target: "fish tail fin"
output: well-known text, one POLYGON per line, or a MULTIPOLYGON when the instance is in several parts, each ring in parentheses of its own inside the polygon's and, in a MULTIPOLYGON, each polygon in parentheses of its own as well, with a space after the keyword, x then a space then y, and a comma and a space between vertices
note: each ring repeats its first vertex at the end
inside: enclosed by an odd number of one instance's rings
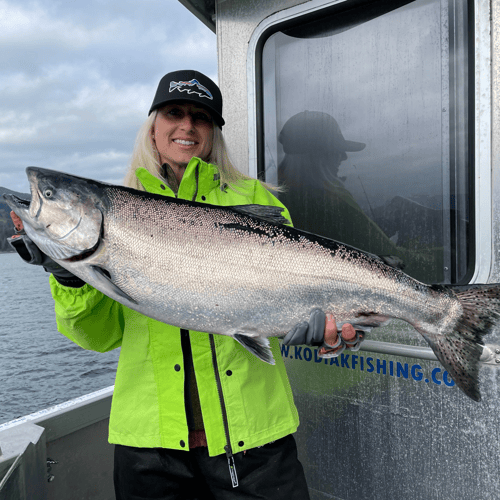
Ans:
POLYGON ((430 339, 428 335, 424 335, 439 360, 447 370, 452 378, 462 391, 475 401, 480 401, 481 397, 479 387, 479 360, 482 353, 483 337, 489 333, 500 317, 500 285, 489 285, 452 286, 448 285, 443 287, 457 297, 462 307, 463 312, 451 332, 436 339, 430 339))

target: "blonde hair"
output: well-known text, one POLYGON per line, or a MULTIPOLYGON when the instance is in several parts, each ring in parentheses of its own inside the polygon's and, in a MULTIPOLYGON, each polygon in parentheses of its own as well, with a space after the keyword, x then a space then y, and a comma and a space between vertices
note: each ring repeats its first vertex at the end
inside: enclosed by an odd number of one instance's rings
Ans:
MULTIPOLYGON (((135 171, 141 167, 145 168, 153 175, 157 177, 161 175, 160 172, 161 166, 159 154, 153 144, 151 137, 158 110, 154 110, 144 123, 139 130, 132 155, 130 165, 125 175, 124 184, 135 189, 144 190, 142 185, 137 178, 135 171)), ((208 157, 201 159, 216 166, 219 170, 221 187, 225 185, 233 190, 238 191, 238 186, 245 180, 252 178, 242 173, 235 168, 229 157, 227 147, 221 130, 214 122, 213 129, 213 143, 211 151, 208 157)), ((277 190, 269 185, 262 183, 267 188, 277 190)))

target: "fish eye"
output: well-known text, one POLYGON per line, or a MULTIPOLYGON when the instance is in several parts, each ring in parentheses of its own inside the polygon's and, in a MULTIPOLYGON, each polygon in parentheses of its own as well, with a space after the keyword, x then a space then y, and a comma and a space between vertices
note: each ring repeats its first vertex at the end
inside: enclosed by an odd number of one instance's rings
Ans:
POLYGON ((43 196, 46 198, 50 198, 52 197, 54 193, 52 189, 48 188, 43 191, 43 196))

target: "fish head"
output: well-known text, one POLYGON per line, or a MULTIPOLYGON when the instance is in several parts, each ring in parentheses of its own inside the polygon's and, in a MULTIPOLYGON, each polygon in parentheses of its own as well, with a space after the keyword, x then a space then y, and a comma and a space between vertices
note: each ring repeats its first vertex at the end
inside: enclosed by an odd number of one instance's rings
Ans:
POLYGON ((103 200, 98 183, 86 179, 55 171, 33 167, 28 167, 26 171, 30 183, 31 197, 30 203, 11 194, 3 196, 10 207, 22 220, 26 233, 44 253, 55 260, 63 260, 81 256, 97 248, 102 233, 103 213, 103 200))

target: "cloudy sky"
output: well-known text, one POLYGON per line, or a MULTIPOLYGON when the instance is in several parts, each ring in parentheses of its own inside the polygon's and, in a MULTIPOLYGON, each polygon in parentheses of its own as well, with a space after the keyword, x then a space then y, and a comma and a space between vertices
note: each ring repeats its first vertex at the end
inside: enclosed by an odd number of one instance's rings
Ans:
POLYGON ((65 171, 109 182, 121 183, 133 146, 137 130, 145 119, 159 80, 167 72, 178 69, 196 68, 217 81, 216 36, 176 0, 53 0, 0 0, 0 186, 23 192, 29 191, 24 169, 31 165, 65 171))

